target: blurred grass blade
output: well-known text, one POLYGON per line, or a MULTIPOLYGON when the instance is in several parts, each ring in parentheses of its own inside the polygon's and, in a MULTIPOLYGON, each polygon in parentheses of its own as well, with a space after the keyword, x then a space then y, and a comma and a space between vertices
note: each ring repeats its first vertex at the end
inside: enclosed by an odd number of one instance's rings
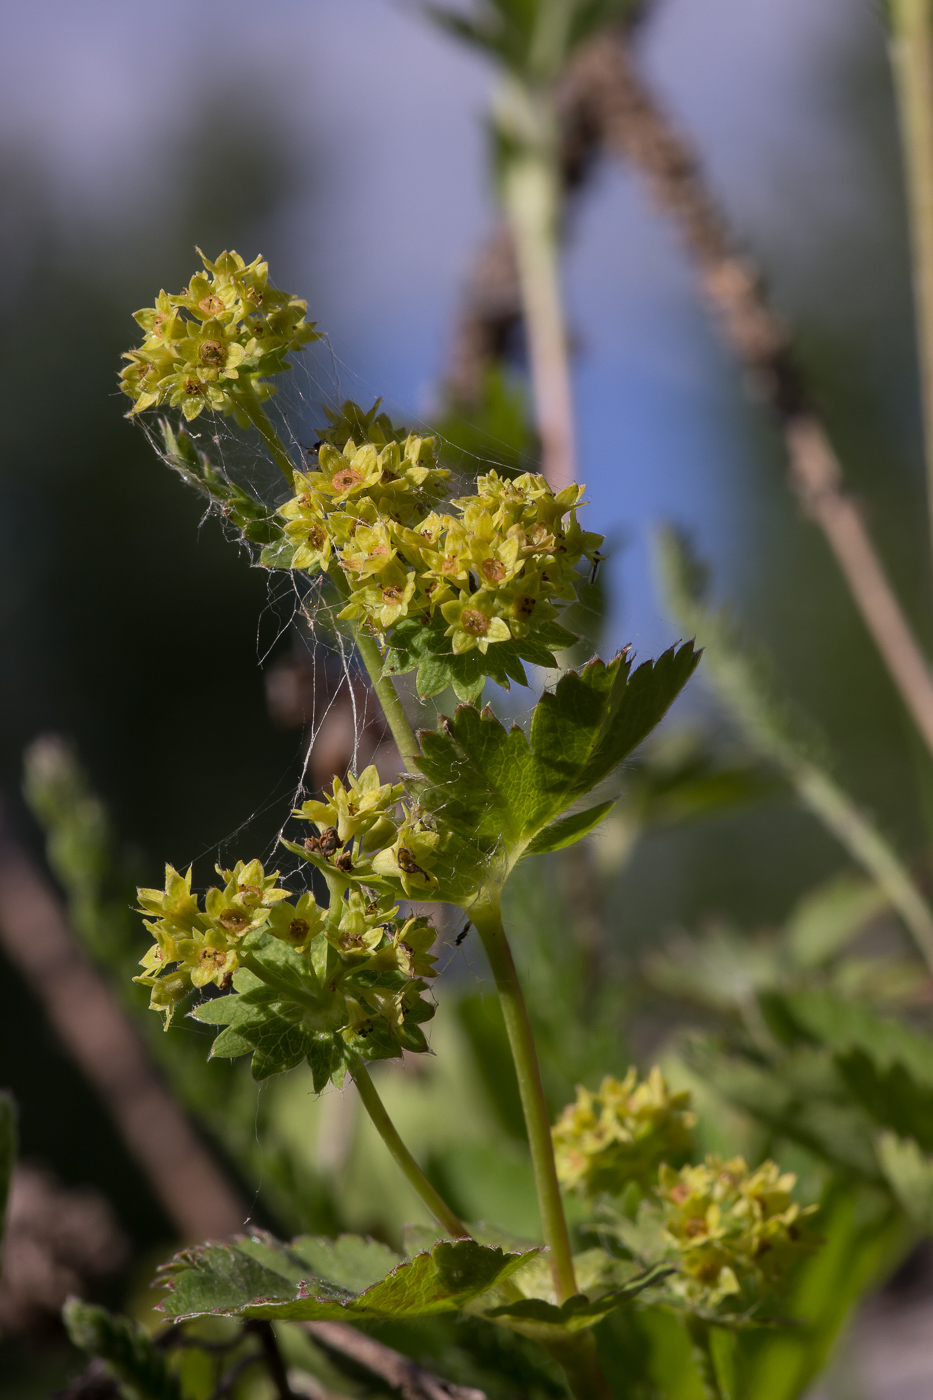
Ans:
POLYGON ((872 821, 834 779, 818 756, 819 741, 773 696, 771 684, 725 614, 709 611, 704 603, 705 570, 678 532, 666 527, 656 538, 656 554, 669 606, 679 625, 704 648, 704 671, 723 703, 739 724, 750 742, 785 773, 804 805, 812 811, 883 890, 912 935, 921 954, 933 971, 933 914, 903 861, 872 821))

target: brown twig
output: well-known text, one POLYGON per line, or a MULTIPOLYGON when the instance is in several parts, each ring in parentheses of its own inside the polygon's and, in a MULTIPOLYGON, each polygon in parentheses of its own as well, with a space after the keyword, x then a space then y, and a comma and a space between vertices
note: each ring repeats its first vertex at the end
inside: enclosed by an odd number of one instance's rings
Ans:
POLYGON ((136 1033, 103 978, 86 957, 71 932, 60 903, 42 875, 4 827, 0 813, 0 946, 34 991, 59 1038, 100 1097, 127 1146, 143 1170, 165 1211, 184 1239, 227 1235, 239 1229, 248 1213, 159 1076, 136 1033))
MULTIPOLYGON (((865 624, 916 726, 933 754, 933 683, 928 664, 896 595, 855 501, 845 490, 841 466, 824 427, 811 406, 801 376, 791 357, 789 334, 766 300, 757 270, 733 245, 726 222, 706 184, 695 156, 637 73, 624 39, 607 33, 580 49, 571 64, 560 94, 565 189, 578 189, 600 148, 631 163, 646 178, 658 206, 673 219, 697 268, 702 288, 734 352, 779 420, 787 448, 790 482, 805 511, 822 528, 865 624)), ((447 386, 453 402, 471 406, 481 399, 485 367, 502 353, 521 315, 521 299, 510 232, 503 224, 488 239, 469 277, 455 330, 447 386)))
POLYGON ((822 528, 863 619, 916 726, 933 754, 933 685, 928 664, 903 611, 854 499, 845 491, 841 466, 824 427, 809 402, 801 375, 791 357, 788 332, 768 304, 756 269, 733 245, 725 220, 707 187, 694 154, 636 72, 627 47, 616 36, 606 35, 580 51, 569 72, 564 94, 565 110, 583 109, 606 150, 629 161, 645 177, 658 205, 673 219, 698 270, 701 285, 732 348, 774 410, 784 433, 792 486, 807 514, 822 528))
POLYGON ((403 1400, 487 1400, 483 1391, 449 1383, 407 1357, 346 1324, 323 1321, 304 1323, 305 1327, 312 1338, 326 1349, 335 1352, 361 1366, 401 1393, 403 1400))
POLYGON ((274 1328, 268 1320, 254 1320, 246 1323, 246 1330, 254 1333, 260 1341, 268 1373, 277 1393, 278 1400, 298 1400, 291 1388, 283 1359, 280 1352, 274 1328))

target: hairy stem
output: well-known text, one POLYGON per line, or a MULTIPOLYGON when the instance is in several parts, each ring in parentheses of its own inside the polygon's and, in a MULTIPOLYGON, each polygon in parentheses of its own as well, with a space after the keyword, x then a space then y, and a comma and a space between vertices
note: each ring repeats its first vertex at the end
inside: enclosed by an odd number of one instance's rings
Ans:
POLYGON ((277 1338, 272 1324, 265 1320, 253 1320, 246 1323, 246 1329, 257 1335, 262 1349, 269 1377, 275 1388, 278 1400, 298 1400, 289 1384, 286 1367, 278 1345, 277 1338))
POLYGON ((388 1114, 366 1068, 362 1067, 352 1073, 363 1105, 392 1156, 415 1191, 444 1230, 453 1238, 470 1238, 470 1232, 431 1184, 403 1142, 388 1114))
POLYGON ((555 493, 572 483, 576 474, 573 405, 567 336, 560 279, 559 254, 561 183, 554 117, 547 98, 507 84, 500 105, 500 118, 506 130, 527 130, 531 139, 507 158, 501 181, 502 202, 513 234, 528 347, 537 426, 541 442, 544 474, 555 493))
POLYGON ((908 201, 924 427, 930 526, 933 533, 933 8, 929 0, 892 0, 890 11, 893 30, 891 58, 900 119, 901 140, 908 201))
POLYGON ((555 1164, 549 1117, 531 1025, 517 972, 502 922, 498 900, 472 907, 470 916, 482 939, 497 986, 517 1076, 533 1164, 543 1235, 550 1252, 550 1263, 557 1299, 561 1303, 578 1293, 570 1241, 555 1164))
POLYGON ((420 753, 420 748, 395 685, 391 677, 382 675, 382 659, 375 641, 361 632, 357 632, 355 638, 356 645, 368 673, 393 738, 404 762, 410 768, 416 755, 420 753))
POLYGON ((252 388, 243 387, 234 391, 234 396, 239 407, 259 433, 290 488, 294 486, 295 465, 252 388))
MULTIPOLYGON (((394 741, 405 764, 411 768, 414 759, 421 751, 400 696, 391 677, 382 674, 382 656, 374 639, 359 629, 353 627, 353 639, 367 672, 394 741)), ((346 600, 350 595, 350 589, 338 561, 328 575, 340 597, 346 600)))

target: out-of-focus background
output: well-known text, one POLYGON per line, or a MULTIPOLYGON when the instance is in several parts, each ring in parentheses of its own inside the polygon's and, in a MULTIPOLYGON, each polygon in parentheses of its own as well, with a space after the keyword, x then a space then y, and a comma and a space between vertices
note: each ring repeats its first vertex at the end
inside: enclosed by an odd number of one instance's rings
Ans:
MULTIPOLYGON (((115 386, 119 356, 136 338, 131 311, 184 282, 196 266, 195 246, 268 256, 276 282, 303 295, 329 340, 315 366, 325 389, 427 424, 437 410, 465 277, 495 217, 483 124, 493 78, 483 61, 451 42, 404 0, 162 0, 161 4, 36 0, 7 13, 0 63, 0 356, 0 781, 4 824, 38 860, 42 841, 20 796, 24 747, 48 731, 73 743, 144 883, 157 883, 165 859, 209 879, 214 859, 269 848, 301 769, 301 734, 270 715, 263 676, 290 647, 286 607, 158 460, 115 386)), ((608 641, 652 656, 677 637, 651 571, 650 531, 663 520, 685 527, 712 568, 715 588, 772 656, 781 684, 832 736, 839 774, 909 849, 920 844, 930 774, 820 538, 787 493, 778 441, 712 326, 676 238, 631 172, 605 159, 590 177, 569 228, 566 274, 588 523, 610 536, 608 641)), ((740 238, 764 268, 775 303, 793 325, 813 389, 921 638, 933 642, 903 196, 884 32, 870 0, 658 0, 636 39, 645 72, 697 149, 740 238)), ((782 919, 802 889, 842 864, 841 853, 811 819, 780 799, 643 841, 610 901, 609 934, 632 957, 667 931, 722 912, 748 928, 782 919)), ((104 1111, 16 970, 0 958, 0 1079, 20 1100, 23 1158, 64 1188, 90 1190, 109 1201, 113 1220, 97 1231, 102 1276, 127 1248, 139 1278, 172 1231, 104 1111)), ((33 1342, 15 1343, 0 1394, 35 1395, 33 1342)), ((451 975, 482 980, 477 952, 454 960, 451 975)), ((711 714, 699 684, 679 714, 682 720, 711 714)))

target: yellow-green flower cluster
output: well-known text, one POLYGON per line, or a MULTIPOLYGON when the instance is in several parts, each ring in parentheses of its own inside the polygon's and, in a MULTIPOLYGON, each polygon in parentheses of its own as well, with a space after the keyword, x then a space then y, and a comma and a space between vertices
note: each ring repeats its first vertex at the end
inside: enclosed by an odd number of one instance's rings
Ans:
POLYGON ((622 1081, 607 1075, 596 1093, 578 1085, 576 1103, 566 1106, 552 1131, 558 1175, 562 1184, 592 1197, 603 1192, 617 1194, 632 1181, 647 1191, 661 1161, 676 1161, 689 1151, 697 1115, 690 1109, 690 1092, 671 1092, 659 1068, 654 1067, 645 1080, 639 1083, 636 1068, 630 1068, 622 1081))
POLYGON ((349 595, 341 615, 383 636, 405 618, 442 619, 455 656, 476 649, 485 654, 490 644, 524 638, 557 616, 556 605, 575 598, 576 567, 584 556, 594 558, 603 537, 583 531, 575 516, 583 488, 576 484, 555 495, 543 476, 529 473, 511 480, 492 472, 478 479, 476 495, 452 501, 450 514, 434 510, 448 474, 434 467, 434 440, 411 435, 406 440, 321 445, 318 471, 295 476, 296 495, 281 508, 286 535, 294 548, 292 568, 329 571, 349 595))
POLYGON ((751 1172, 741 1156, 724 1162, 720 1157, 708 1156, 703 1165, 685 1167, 678 1172, 662 1166, 657 1194, 663 1207, 665 1235, 679 1256, 679 1270, 669 1285, 694 1306, 714 1307, 737 1294, 756 1296, 766 1291, 808 1247, 804 1226, 816 1207, 803 1208, 791 1198, 796 1179, 769 1160, 751 1172))
POLYGON ((165 1014, 167 1029, 178 1003, 193 989, 213 985, 227 987, 238 965, 245 936, 263 928, 299 946, 321 931, 323 916, 312 895, 303 895, 294 903, 289 903, 289 892, 278 885, 278 871, 267 877, 260 861, 238 862, 232 871, 216 867, 226 884, 208 890, 202 909, 191 889, 191 869, 184 876, 167 864, 164 890, 139 889, 140 911, 155 942, 141 961, 144 973, 135 980, 151 988, 150 1007, 165 1014))
POLYGON ((407 897, 425 896, 436 882, 430 869, 442 843, 441 835, 426 821, 414 815, 401 800, 404 789, 401 784, 381 784, 375 766, 370 766, 358 777, 348 775, 346 788, 339 778, 334 778, 331 793, 324 801, 308 800, 292 814, 317 826, 319 835, 306 839, 303 848, 291 847, 319 866, 329 876, 346 876, 362 883, 391 879, 400 883, 407 897))
POLYGON ((236 397, 248 392, 263 400, 273 392, 273 386, 261 377, 289 368, 284 356, 320 337, 306 317, 306 302, 269 286, 267 263, 258 257, 248 265, 237 252, 224 252, 214 263, 201 255, 205 271, 194 273, 187 288, 175 296, 161 291, 154 306, 135 312, 135 318, 146 334, 142 345, 123 356, 129 362, 120 380, 123 391, 135 401, 130 417, 149 407, 164 404, 181 409, 186 419, 194 419, 206 408, 235 415, 242 426, 248 421, 236 397))
MULTIPOLYGON (((399 809, 400 785, 381 784, 374 766, 343 783, 336 779, 327 801, 306 803, 298 815, 314 822, 320 832, 302 847, 290 846, 322 870, 329 888, 329 904, 320 907, 310 892, 294 898, 255 860, 223 872, 225 886, 208 890, 202 906, 191 890, 191 878, 167 866, 165 890, 139 890, 140 907, 155 942, 142 960, 143 973, 135 980, 151 988, 150 1006, 164 1014, 167 1028, 180 1001, 197 987, 235 988, 235 995, 199 1007, 198 1018, 229 1027, 218 1043, 220 1055, 261 1051, 261 1075, 288 1064, 275 1061, 283 1023, 294 1028, 318 1079, 340 1074, 355 1058, 380 1058, 428 1048, 419 1026, 434 1014, 423 979, 436 976, 431 949, 437 934, 429 918, 402 917, 385 877, 424 892, 432 879, 417 861, 430 855, 417 823, 399 809), (279 1030, 269 1030, 269 1014, 279 1030)), ((289 1054, 296 1041, 285 1036, 289 1054)))

